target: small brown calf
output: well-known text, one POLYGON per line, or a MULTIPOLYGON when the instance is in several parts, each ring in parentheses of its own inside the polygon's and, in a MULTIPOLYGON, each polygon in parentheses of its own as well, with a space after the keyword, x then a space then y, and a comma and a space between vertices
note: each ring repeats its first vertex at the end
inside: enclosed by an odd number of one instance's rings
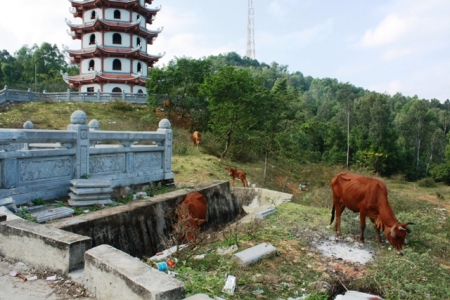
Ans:
POLYGON ((198 131, 194 131, 192 134, 192 139, 198 150, 198 146, 201 140, 201 133, 198 131))
POLYGON ((227 169, 232 180, 232 184, 230 185, 234 186, 234 182, 235 178, 238 178, 242 183, 244 187, 248 187, 248 183, 246 178, 246 174, 244 171, 233 168, 225 168, 226 171, 227 169))

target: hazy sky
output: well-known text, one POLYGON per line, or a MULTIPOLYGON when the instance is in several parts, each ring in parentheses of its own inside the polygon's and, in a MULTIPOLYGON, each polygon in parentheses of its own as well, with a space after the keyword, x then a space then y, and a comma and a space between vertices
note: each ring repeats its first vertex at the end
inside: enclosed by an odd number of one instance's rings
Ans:
MULTIPOLYGON (((436 98, 442 102, 450 98, 450 0, 253 0, 256 60, 269 64, 274 61, 282 65, 287 65, 289 73, 300 71, 306 76, 321 78, 329 77, 370 90, 391 94, 399 92, 407 96, 417 96, 422 99, 436 98)), ((154 54, 165 52, 165 57, 156 65, 161 65, 176 57, 185 57, 197 58, 234 51, 242 56, 246 54, 248 0, 230 0, 226 1, 210 0, 155 0, 151 6, 163 6, 150 29, 165 28, 147 52, 154 54)), ((0 11, 0 50, 6 49, 12 54, 25 44, 31 45, 46 42, 55 44, 61 49, 63 44, 79 50, 81 43, 68 35, 65 17, 75 23, 80 23, 81 19, 74 19, 69 12, 70 2, 66 0, 23 0, 3 1, 0 11)))

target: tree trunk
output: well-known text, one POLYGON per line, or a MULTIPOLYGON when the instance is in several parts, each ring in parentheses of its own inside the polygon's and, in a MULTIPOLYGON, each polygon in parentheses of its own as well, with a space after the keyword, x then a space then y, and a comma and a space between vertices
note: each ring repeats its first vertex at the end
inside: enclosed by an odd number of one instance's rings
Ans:
POLYGON ((266 181, 267 168, 268 164, 269 154, 269 152, 266 148, 265 155, 264 171, 263 178, 263 187, 265 187, 266 181))
POLYGON ((227 135, 226 143, 225 148, 221 155, 221 159, 225 159, 224 158, 229 148, 229 146, 231 142, 231 137, 233 130, 234 129, 230 129, 227 133, 226 135, 227 135))

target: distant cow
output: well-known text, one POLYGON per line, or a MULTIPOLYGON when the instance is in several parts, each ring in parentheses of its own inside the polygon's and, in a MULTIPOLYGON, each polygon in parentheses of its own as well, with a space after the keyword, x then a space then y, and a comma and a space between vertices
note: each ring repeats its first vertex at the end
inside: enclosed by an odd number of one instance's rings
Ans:
POLYGON ((189 242, 194 242, 199 232, 202 225, 206 222, 207 204, 206 200, 204 196, 198 192, 193 192, 188 194, 187 194, 185 198, 180 204, 177 208, 178 224, 178 230, 182 232, 180 232, 181 240, 186 240, 189 242))
POLYGON ((248 187, 248 183, 246 177, 246 173, 243 171, 233 168, 225 168, 226 171, 227 169, 232 180, 232 184, 230 185, 234 186, 234 182, 235 178, 238 178, 242 183, 244 187, 248 187))
POLYGON ((342 237, 340 225, 342 212, 347 208, 354 212, 360 212, 360 241, 364 243, 364 232, 366 225, 366 216, 374 223, 377 236, 378 245, 381 246, 380 230, 384 231, 387 239, 396 250, 400 254, 405 241, 406 233, 411 232, 406 226, 412 222, 402 223, 398 221, 388 201, 386 185, 378 179, 347 173, 340 173, 333 178, 331 183, 333 195, 333 203, 331 220, 330 225, 332 224, 336 211, 336 220, 334 228, 336 234, 340 237, 342 237))
POLYGON ((171 106, 171 101, 169 99, 165 99, 163 102, 163 107, 167 108, 171 106))
POLYGON ((194 146, 195 144, 198 150, 198 146, 201 140, 201 133, 198 131, 194 131, 191 136, 194 143, 194 146))

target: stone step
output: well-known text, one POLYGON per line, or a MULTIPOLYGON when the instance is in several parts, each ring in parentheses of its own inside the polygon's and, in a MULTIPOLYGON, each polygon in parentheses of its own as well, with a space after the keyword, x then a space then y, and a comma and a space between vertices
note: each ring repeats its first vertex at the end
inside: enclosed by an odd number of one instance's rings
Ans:
POLYGON ((98 200, 86 200, 80 201, 69 199, 68 202, 70 206, 81 207, 82 207, 101 204, 106 205, 117 203, 110 199, 98 200))
POLYGON ((111 186, 111 181, 107 180, 93 179, 74 179, 70 180, 70 182, 74 187, 89 188, 106 188, 111 186))
POLYGON ((77 201, 84 201, 101 200, 105 200, 110 199, 111 195, 109 194, 92 194, 82 195, 78 195, 71 193, 69 193, 70 199, 77 201))
POLYGON ((112 193, 113 191, 113 189, 108 187, 109 188, 103 187, 105 188, 86 188, 70 187, 70 189, 74 194, 78 195, 97 194, 112 193))

